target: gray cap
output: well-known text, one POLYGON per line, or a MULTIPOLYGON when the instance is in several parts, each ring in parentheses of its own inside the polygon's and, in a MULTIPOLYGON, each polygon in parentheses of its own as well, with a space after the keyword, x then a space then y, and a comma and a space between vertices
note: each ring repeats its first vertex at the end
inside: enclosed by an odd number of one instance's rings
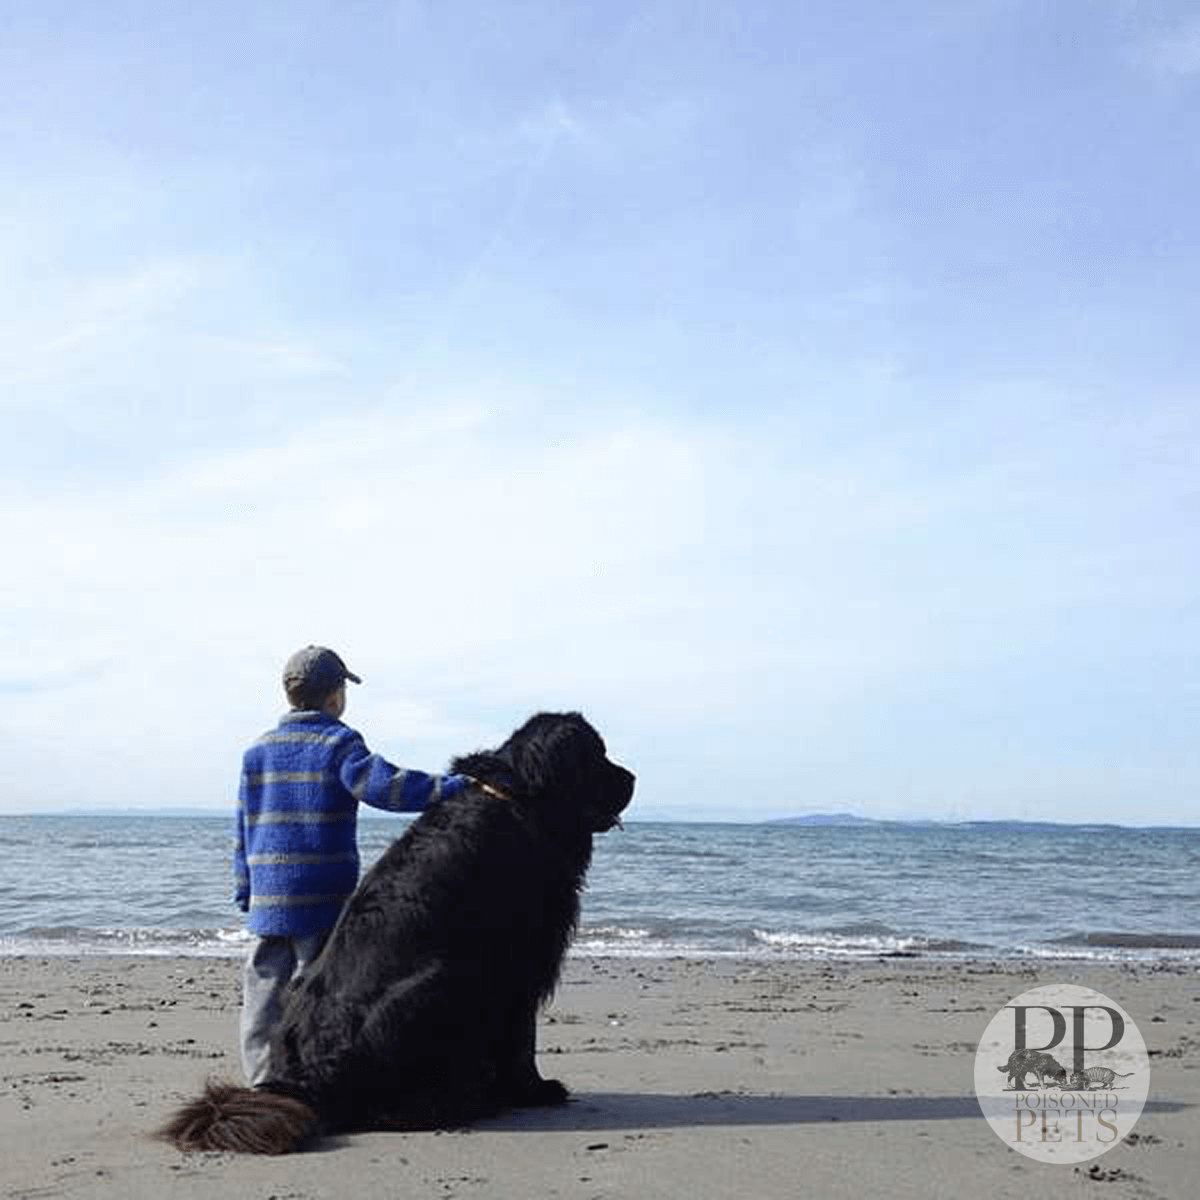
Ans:
POLYGON ((346 680, 360 684, 361 678, 349 670, 339 655, 327 648, 311 645, 298 651, 290 657, 284 669, 283 678, 285 689, 299 688, 311 695, 320 696, 332 692, 346 680))

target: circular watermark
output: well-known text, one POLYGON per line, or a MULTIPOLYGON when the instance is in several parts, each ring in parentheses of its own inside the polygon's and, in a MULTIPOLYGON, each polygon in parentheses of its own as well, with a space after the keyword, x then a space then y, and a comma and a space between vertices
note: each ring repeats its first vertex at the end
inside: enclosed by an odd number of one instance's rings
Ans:
POLYGON ((1014 998, 993 1017, 980 1040, 975 1061, 975 1088, 982 1113, 1002 1141, 1029 1158, 1055 1163, 1079 1163, 1105 1153, 1130 1133, 1144 1107, 1149 1087, 1149 1059, 1142 1036, 1131 1018, 1119 1005, 1090 988, 1069 984, 1056 984, 1030 990, 1014 998))

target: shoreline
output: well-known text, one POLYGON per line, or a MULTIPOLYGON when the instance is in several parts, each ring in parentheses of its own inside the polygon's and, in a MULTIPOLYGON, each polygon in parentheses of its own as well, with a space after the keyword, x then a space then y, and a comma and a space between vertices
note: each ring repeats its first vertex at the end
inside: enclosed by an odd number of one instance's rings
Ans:
MULTIPOLYGON (((923 935, 880 939, 884 945, 867 945, 843 935, 760 933, 758 944, 735 946, 641 942, 639 932, 605 926, 601 932, 582 927, 567 955, 568 961, 623 961, 632 963, 663 960, 740 961, 762 965, 849 965, 899 961, 945 966, 982 964, 1031 969, 1177 966, 1200 971, 1200 935, 1119 933, 1089 934, 1081 941, 1051 949, 1044 947, 1014 947, 1006 949, 979 945, 922 944, 923 935)), ((178 959, 196 961, 240 961, 255 939, 239 925, 214 929, 64 929, 0 935, 0 959, 178 959)))
POLYGON ((5 1197, 84 1197, 270 1195, 306 1200, 354 1196, 634 1196, 680 1200, 739 1194, 758 1197, 1078 1196, 1080 1183, 1106 1182, 1105 1196, 1176 1197, 1189 1194, 1200 1161, 1200 968, 1187 962, 1026 962, 888 957, 870 960, 571 956, 538 1031, 542 1073, 562 1079, 574 1096, 564 1108, 510 1112, 460 1131, 413 1134, 371 1133, 328 1139, 311 1152, 269 1160, 222 1154, 184 1156, 148 1137, 180 1101, 195 1094, 208 1077, 237 1079, 240 958, 96 954, 0 956, 0 1062, 3 1079, 0 1137, 5 1197), (1115 1001, 1134 1018, 1151 1054, 1150 1095, 1133 1137, 1078 1168, 1040 1163, 1007 1148, 982 1118, 972 1083, 976 1046, 990 1018, 1018 993, 1055 981, 1087 984, 1115 1001))

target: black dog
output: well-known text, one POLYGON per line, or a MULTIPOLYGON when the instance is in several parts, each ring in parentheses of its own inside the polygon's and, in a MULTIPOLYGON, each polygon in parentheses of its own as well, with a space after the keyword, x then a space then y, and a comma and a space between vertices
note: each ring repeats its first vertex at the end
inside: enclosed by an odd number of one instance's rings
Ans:
POLYGON ((347 904, 320 957, 289 992, 281 1022, 272 1039, 268 1080, 257 1089, 211 1084, 204 1096, 188 1104, 157 1134, 181 1148, 284 1154, 320 1133, 369 1129, 419 1129, 458 1125, 510 1106, 563 1103, 568 1093, 561 1083, 541 1078, 534 1061, 536 1010, 552 994, 578 915, 578 896, 591 856, 593 834, 613 827, 633 794, 634 775, 608 760, 602 739, 581 715, 541 713, 531 719, 497 750, 456 759, 451 770, 473 777, 475 785, 428 808, 368 872, 347 904))

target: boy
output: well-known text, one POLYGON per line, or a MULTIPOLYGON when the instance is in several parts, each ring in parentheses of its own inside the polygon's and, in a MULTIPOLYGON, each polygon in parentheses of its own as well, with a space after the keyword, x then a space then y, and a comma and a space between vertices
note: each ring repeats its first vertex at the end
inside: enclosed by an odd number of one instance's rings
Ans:
POLYGON ((275 729, 259 738, 244 755, 239 795, 235 857, 236 900, 257 940, 249 953, 244 974, 241 1049, 244 1072, 252 1087, 266 1076, 270 1034, 280 1015, 282 994, 289 980, 317 956, 359 877, 356 825, 359 802, 390 811, 419 811, 440 796, 455 794, 467 784, 467 777, 403 770, 368 750, 361 735, 340 721, 346 705, 346 681, 362 683, 333 650, 310 645, 294 654, 285 665, 283 683, 291 708, 275 729))

